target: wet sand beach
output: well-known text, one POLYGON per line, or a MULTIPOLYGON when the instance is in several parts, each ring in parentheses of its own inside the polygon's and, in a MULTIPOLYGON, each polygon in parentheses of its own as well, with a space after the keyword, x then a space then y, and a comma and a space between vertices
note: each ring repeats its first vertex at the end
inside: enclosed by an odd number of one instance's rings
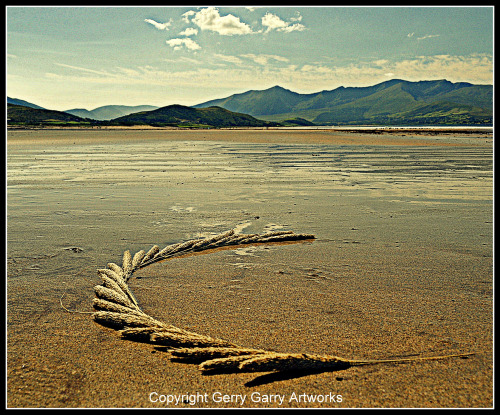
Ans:
POLYGON ((492 408, 493 404, 493 137, 486 133, 387 131, 375 134, 361 131, 307 130, 128 130, 41 130, 9 131, 7 139, 7 406, 12 408, 43 407, 96 408, 281 408, 492 408), (314 241, 235 247, 163 261, 136 272, 129 284, 143 310, 157 319, 194 332, 231 341, 243 346, 292 353, 331 354, 354 360, 433 356, 473 352, 471 357, 400 364, 384 364, 317 373, 239 373, 202 375, 196 365, 171 361, 165 348, 121 339, 117 332, 92 321, 93 287, 101 282, 95 270, 121 260, 124 250, 137 251, 220 233, 238 226, 246 233, 286 230, 316 235, 314 241), (177 404, 160 400, 181 396, 177 404))

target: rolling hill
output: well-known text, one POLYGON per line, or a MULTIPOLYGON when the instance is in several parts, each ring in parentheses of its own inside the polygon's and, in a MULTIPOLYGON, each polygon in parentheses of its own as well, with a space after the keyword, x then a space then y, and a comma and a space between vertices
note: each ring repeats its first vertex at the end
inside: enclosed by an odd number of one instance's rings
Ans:
MULTIPOLYGON (((236 113, 217 107, 197 109, 179 105, 173 105, 150 111, 143 111, 107 121, 102 121, 79 117, 65 112, 33 108, 19 105, 7 104, 7 123, 9 127, 21 128, 25 127, 78 126, 122 126, 145 125, 157 127, 167 127, 165 126, 196 128, 256 127, 280 126, 281 124, 259 120, 249 115, 236 113)), ((308 122, 303 120, 288 120, 287 125, 295 125, 308 122)))
POLYGON ((8 104, 7 105, 7 122, 8 126, 17 126, 21 127, 28 126, 64 126, 87 125, 91 125, 93 120, 86 119, 59 111, 34 108, 22 105, 8 104))
POLYGON ((475 85, 467 83, 453 83, 446 80, 412 82, 395 79, 368 87, 342 87, 329 91, 323 91, 311 94, 299 94, 278 86, 263 91, 251 91, 195 105, 194 108, 202 108, 215 105, 231 110, 249 114, 264 120, 277 121, 294 118, 301 118, 318 125, 381 125, 492 125, 493 115, 493 93, 491 85, 475 85))
POLYGON ((118 105, 107 105, 96 108, 92 110, 80 109, 72 109, 64 111, 64 112, 84 118, 87 118, 97 120, 111 120, 120 117, 128 115, 133 113, 145 111, 149 111, 157 109, 159 107, 147 105, 130 106, 118 105))
POLYGON ((117 118, 109 122, 116 125, 141 125, 166 126, 205 127, 258 127, 277 126, 277 123, 259 120, 247 114, 237 113, 218 107, 210 107, 198 109, 180 105, 170 105, 156 110, 140 112, 117 118))

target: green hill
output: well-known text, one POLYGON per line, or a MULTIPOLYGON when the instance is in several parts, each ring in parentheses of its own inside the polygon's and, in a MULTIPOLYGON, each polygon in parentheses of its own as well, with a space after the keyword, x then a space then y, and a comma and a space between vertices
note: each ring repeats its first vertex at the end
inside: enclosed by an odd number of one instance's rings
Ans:
POLYGON ((266 115, 281 114, 293 109, 295 105, 299 104, 302 99, 301 95, 278 86, 262 91, 256 91, 252 90, 241 94, 236 94, 224 99, 218 99, 209 101, 203 104, 193 106, 193 108, 205 108, 211 106, 218 106, 236 112, 248 114, 253 116, 261 114, 266 115))
POLYGON ((455 101, 470 102, 475 101, 465 99, 465 94, 460 94, 456 91, 426 96, 424 91, 420 96, 410 93, 404 84, 399 83, 391 87, 350 103, 338 106, 333 109, 317 115, 312 121, 317 124, 361 124, 365 123, 391 125, 437 125, 441 124, 452 125, 492 124, 492 112, 486 108, 479 107, 455 101), (461 99, 456 99, 452 102, 447 100, 458 94, 461 99))
POLYGON ((134 125, 169 126, 217 128, 230 127, 260 127, 277 126, 277 123, 264 121, 255 118, 249 115, 234 112, 218 107, 211 107, 198 109, 180 105, 170 105, 156 110, 139 112, 111 120, 110 123, 116 125, 134 125))
MULTIPOLYGON (((168 126, 194 128, 261 127, 279 126, 279 123, 259 120, 249 115, 232 112, 223 108, 215 107, 196 109, 179 105, 173 105, 150 111, 143 111, 121 117, 108 121, 101 121, 80 117, 64 112, 40 109, 17 105, 8 104, 7 119, 9 127, 39 127, 62 126, 121 126, 148 125, 158 127, 164 127, 168 126)), ((295 124, 303 122, 298 119, 295 124)), ((294 124, 294 120, 290 120, 290 124, 294 124)))

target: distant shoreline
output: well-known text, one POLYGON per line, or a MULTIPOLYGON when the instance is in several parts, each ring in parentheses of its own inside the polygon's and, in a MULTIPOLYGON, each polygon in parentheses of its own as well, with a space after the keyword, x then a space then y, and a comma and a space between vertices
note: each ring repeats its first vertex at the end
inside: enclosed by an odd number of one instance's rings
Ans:
POLYGON ((400 126, 338 126, 290 127, 238 127, 216 128, 206 128, 158 127, 143 125, 136 126, 114 126, 92 127, 77 127, 73 126, 69 127, 18 127, 8 126, 7 131, 30 131, 35 130, 48 131, 52 130, 97 131, 121 131, 159 131, 168 130, 189 131, 193 130, 208 131, 214 131, 243 130, 250 131, 254 130, 263 131, 268 130, 289 131, 320 131, 369 134, 392 134, 424 134, 428 135, 445 134, 478 134, 493 135, 493 126, 414 126, 410 127, 400 126))

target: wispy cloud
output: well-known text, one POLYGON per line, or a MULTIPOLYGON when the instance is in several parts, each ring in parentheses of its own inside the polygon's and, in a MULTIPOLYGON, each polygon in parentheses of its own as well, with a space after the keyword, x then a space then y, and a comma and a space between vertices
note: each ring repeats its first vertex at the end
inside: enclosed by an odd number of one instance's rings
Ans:
POLYGON ((167 62, 178 63, 182 62, 191 64, 200 65, 204 63, 202 61, 184 56, 173 59, 164 58, 163 61, 167 62))
POLYGON ((109 75, 109 72, 104 71, 100 71, 86 68, 76 66, 60 63, 55 62, 54 64, 59 66, 75 70, 84 72, 96 74, 101 75, 105 75, 103 76, 109 75))
MULTIPOLYGON (((278 16, 274 14, 268 12, 263 16, 261 21, 263 26, 267 27, 266 33, 274 30, 288 33, 294 31, 302 31, 306 29, 304 25, 300 23, 295 23, 287 22, 283 20, 278 16)), ((302 16, 298 13, 298 17, 292 18, 291 21, 298 21, 302 20, 302 16)))
MULTIPOLYGON (((46 73, 46 82, 54 82, 58 85, 63 81, 67 81, 76 86, 90 88, 94 85, 105 87, 112 85, 130 86, 137 85, 155 85, 176 88, 194 88, 198 90, 211 90, 213 96, 214 79, 224 79, 219 88, 223 91, 249 89, 249 84, 254 89, 264 89, 277 84, 302 93, 316 92, 325 89, 331 90, 339 86, 368 86, 392 78, 399 78, 411 81, 438 79, 447 79, 453 82, 465 82, 489 84, 493 83, 493 56, 486 55, 453 56, 449 55, 421 56, 411 59, 396 61, 388 61, 377 60, 343 66, 335 66, 322 63, 301 65, 290 64, 282 65, 252 65, 244 61, 238 66, 238 59, 252 59, 260 55, 243 56, 215 55, 215 58, 225 62, 234 62, 237 66, 227 65, 209 68, 196 65, 191 69, 181 68, 175 69, 175 65, 167 69, 150 66, 142 66, 131 68, 118 67, 113 70, 105 71, 63 64, 57 65, 72 70, 59 73, 46 73)), ((185 103, 193 105, 199 102, 185 103)), ((176 46, 184 47, 184 43, 176 46)))
POLYGON ((306 72, 310 74, 316 74, 320 73, 325 74, 330 74, 334 72, 334 69, 331 68, 326 66, 318 65, 312 65, 306 64, 305 66, 304 64, 300 70, 302 72, 306 72))
MULTIPOLYGON (((416 37, 417 41, 425 40, 426 39, 431 38, 438 37, 441 35, 437 34, 428 34, 420 37, 416 37)), ((408 38, 413 38, 415 35, 415 33, 413 32, 409 33, 407 35, 408 38)))
POLYGON ((238 57, 237 56, 218 54, 213 54, 217 61, 218 60, 226 62, 231 63, 238 65, 243 65, 243 61, 238 57))
POLYGON ((430 38, 438 37, 441 35, 425 35, 421 37, 417 37, 417 40, 420 40, 418 41, 430 38))
POLYGON ((241 56, 252 60, 257 63, 261 65, 267 65, 270 60, 274 60, 284 62, 289 62, 289 59, 281 56, 276 55, 260 54, 259 55, 253 54, 243 54, 239 56, 241 56))
POLYGON ((446 55, 418 56, 412 59, 407 59, 396 61, 378 60, 340 67, 331 67, 329 72, 324 74, 325 78, 336 79, 347 84, 369 85, 387 78, 397 78, 414 81, 437 79, 446 79, 452 82, 465 82, 489 84, 493 82, 493 60, 491 55, 484 55, 475 54, 463 56, 446 55))
POLYGON ((152 25, 158 29, 159 30, 169 30, 169 28, 172 24, 173 23, 173 19, 171 19, 167 22, 163 23, 156 22, 155 20, 149 19, 145 19, 144 21, 152 25))
POLYGON ((249 25, 243 22, 237 17, 231 14, 221 16, 218 9, 214 7, 208 7, 201 10, 195 14, 191 21, 195 24, 202 30, 212 31, 224 36, 241 35, 253 33, 249 25))
POLYGON ((412 59, 395 62, 390 66, 385 66, 397 75, 395 76, 405 78, 406 74, 416 80, 427 79, 446 79, 455 82, 461 81, 475 83, 493 83, 493 60, 491 55, 473 54, 472 55, 462 56, 447 55, 421 56, 412 59))
POLYGON ((200 45, 194 41, 190 38, 176 38, 168 40, 166 42, 169 46, 173 47, 174 50, 179 50, 183 48, 184 47, 188 49, 189 50, 197 50, 201 49, 200 45))
POLYGON ((299 11, 296 11, 296 17, 294 17, 290 18, 290 21, 300 21, 302 20, 302 16, 299 11))

